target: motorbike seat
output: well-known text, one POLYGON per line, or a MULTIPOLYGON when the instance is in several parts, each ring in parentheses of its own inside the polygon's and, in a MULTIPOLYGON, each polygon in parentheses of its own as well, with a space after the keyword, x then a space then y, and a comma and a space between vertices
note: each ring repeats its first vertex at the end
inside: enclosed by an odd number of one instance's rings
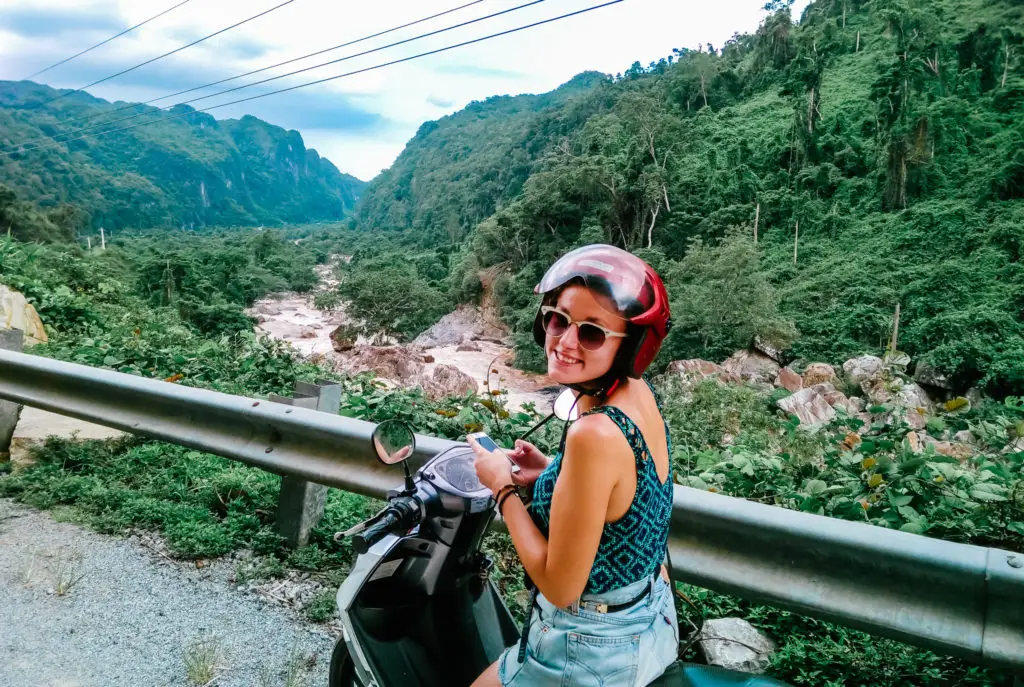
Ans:
POLYGON ((789 687, 786 683, 764 676, 730 670, 714 666, 687 664, 678 661, 671 666, 658 679, 651 683, 651 687, 789 687))

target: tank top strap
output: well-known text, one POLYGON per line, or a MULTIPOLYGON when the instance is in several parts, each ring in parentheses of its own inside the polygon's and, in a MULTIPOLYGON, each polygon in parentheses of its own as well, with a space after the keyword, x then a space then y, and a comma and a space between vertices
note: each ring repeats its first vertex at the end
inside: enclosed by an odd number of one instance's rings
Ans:
POLYGON ((583 414, 583 415, 602 414, 610 418, 624 434, 633 452, 638 465, 653 457, 639 428, 636 424, 627 414, 617 407, 613 406, 599 406, 583 414))

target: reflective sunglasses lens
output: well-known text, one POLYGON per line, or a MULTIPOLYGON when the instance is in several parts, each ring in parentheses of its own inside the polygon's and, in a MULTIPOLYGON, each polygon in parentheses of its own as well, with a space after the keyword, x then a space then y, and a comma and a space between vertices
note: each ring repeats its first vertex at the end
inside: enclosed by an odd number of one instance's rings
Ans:
POLYGON ((602 347, 606 340, 606 335, 604 331, 595 325, 584 323, 579 325, 579 331, 578 333, 580 345, 586 350, 595 351, 602 347))
POLYGON ((568 327, 568 322, 564 315, 554 311, 549 311, 544 316, 543 324, 546 332, 552 336, 560 336, 564 334, 568 327))

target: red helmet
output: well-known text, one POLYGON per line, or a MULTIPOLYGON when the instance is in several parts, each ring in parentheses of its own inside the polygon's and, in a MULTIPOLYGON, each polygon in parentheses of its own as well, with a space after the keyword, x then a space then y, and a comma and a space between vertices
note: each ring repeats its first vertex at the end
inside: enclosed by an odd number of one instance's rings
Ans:
MULTIPOLYGON (((668 297, 663 281, 646 262, 622 249, 609 245, 597 244, 576 249, 564 255, 549 268, 533 291, 538 294, 548 294, 561 288, 574 280, 593 290, 610 298, 617 310, 614 314, 630 323, 629 336, 622 344, 610 373, 616 379, 627 377, 639 378, 654 359, 671 327, 668 297)), ((533 329, 535 341, 542 346, 546 343, 541 311, 538 310, 533 329)))

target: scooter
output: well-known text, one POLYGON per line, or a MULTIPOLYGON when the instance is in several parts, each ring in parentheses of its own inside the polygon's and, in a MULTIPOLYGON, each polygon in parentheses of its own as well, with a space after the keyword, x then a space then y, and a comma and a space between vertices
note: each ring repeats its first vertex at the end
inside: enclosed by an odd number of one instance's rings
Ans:
MULTIPOLYGON (((391 419, 378 425, 371 439, 379 459, 387 465, 403 464, 405 485, 388 493, 386 507, 370 519, 334 536, 350 538, 358 558, 336 595, 344 634, 332 653, 329 687, 468 687, 508 647, 520 642, 520 630, 490 578, 494 563, 479 548, 495 514, 492 493, 478 481, 474 467, 474 453, 468 445, 449 448, 428 461, 412 477, 406 460, 415 451, 415 434, 406 424, 391 419)), ((713 667, 676 663, 651 685, 689 687, 758 686, 785 685, 768 678, 713 667)), ((575 403, 570 393, 556 400, 554 417, 575 403)))

